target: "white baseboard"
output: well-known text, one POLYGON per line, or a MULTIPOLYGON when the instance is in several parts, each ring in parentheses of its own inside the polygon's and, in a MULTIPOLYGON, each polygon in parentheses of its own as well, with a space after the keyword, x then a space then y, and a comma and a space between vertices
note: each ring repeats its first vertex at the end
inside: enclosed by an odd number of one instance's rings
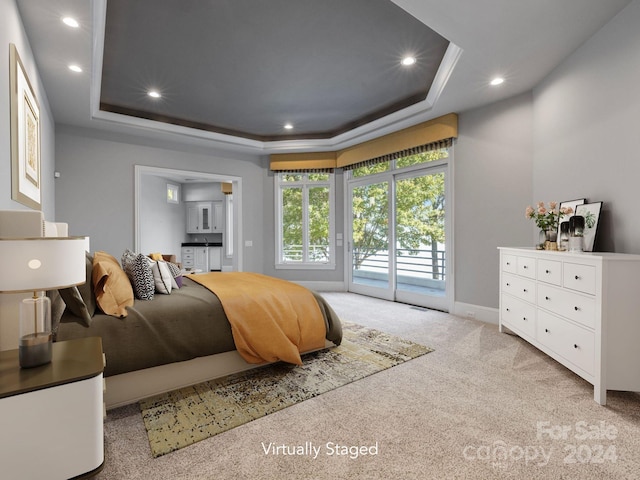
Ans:
POLYGON ((493 308, 459 302, 455 302, 453 314, 460 317, 467 318, 473 318, 488 323, 499 325, 499 311, 497 308, 493 308))

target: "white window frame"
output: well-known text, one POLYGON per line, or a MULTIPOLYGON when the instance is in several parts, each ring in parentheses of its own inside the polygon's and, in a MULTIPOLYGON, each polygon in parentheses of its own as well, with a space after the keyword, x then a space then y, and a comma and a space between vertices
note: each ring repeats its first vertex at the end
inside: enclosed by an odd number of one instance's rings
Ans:
POLYGON ((305 177, 300 181, 282 181, 282 175, 291 172, 279 172, 274 175, 275 207, 275 269, 336 269, 335 222, 335 174, 330 172, 328 181, 308 181, 308 174, 301 173, 305 177), (308 188, 328 185, 329 191, 329 258, 328 262, 308 261, 308 234, 309 228, 308 205, 308 188), (303 256, 305 260, 297 262, 284 261, 282 232, 283 206, 283 189, 287 187, 301 187, 303 191, 303 256))

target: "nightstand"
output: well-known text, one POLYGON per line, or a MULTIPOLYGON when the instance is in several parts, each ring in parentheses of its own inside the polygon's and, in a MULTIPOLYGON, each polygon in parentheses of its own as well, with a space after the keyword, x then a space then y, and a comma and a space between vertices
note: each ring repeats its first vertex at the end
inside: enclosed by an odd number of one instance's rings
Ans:
POLYGON ((1 351, 0 356, 0 468, 3 478, 38 479, 63 479, 94 475, 102 469, 104 457, 103 416, 103 356, 101 340, 99 336, 53 343, 52 363, 29 369, 20 369, 17 350, 1 351))

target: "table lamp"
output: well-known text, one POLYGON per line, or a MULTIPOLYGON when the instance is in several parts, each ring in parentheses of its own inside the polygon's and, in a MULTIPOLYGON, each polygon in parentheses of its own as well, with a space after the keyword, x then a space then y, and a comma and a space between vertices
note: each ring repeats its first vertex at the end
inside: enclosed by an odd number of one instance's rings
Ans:
POLYGON ((0 260, 4 272, 0 277, 0 293, 33 292, 33 297, 22 300, 20 307, 20 324, 19 353, 20 366, 24 369, 50 363, 52 354, 51 305, 49 298, 45 296, 43 291, 64 288, 85 283, 86 279, 85 237, 39 237, 37 238, 0 238, 0 260))

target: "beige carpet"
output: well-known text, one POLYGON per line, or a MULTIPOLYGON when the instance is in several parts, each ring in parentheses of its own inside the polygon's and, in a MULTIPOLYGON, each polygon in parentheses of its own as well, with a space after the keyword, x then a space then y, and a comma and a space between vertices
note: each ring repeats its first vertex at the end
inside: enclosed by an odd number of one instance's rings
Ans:
POLYGON ((188 446, 256 419, 283 409, 431 352, 430 348, 363 326, 343 322, 343 341, 338 347, 305 355, 301 366, 280 363, 206 382, 143 400, 139 402, 153 457, 157 457, 188 446))
POLYGON ((592 386, 517 337, 499 333, 495 325, 347 293, 323 294, 341 317, 434 348, 434 352, 248 423, 154 460, 137 404, 109 412, 105 427, 106 465, 98 479, 150 479, 158 480, 227 479, 269 480, 274 479, 403 479, 640 479, 640 394, 609 391, 607 407, 594 403, 592 386), (366 447, 378 443, 377 455, 363 455, 355 459, 342 455, 299 456, 266 454, 262 445, 305 445, 305 441, 324 447, 328 442, 366 447), (584 425, 605 426, 602 438, 583 438, 584 425), (552 438, 549 432, 567 430, 566 438, 552 438), (550 457, 545 462, 541 449, 550 457), (532 459, 535 447, 540 455, 532 459))

